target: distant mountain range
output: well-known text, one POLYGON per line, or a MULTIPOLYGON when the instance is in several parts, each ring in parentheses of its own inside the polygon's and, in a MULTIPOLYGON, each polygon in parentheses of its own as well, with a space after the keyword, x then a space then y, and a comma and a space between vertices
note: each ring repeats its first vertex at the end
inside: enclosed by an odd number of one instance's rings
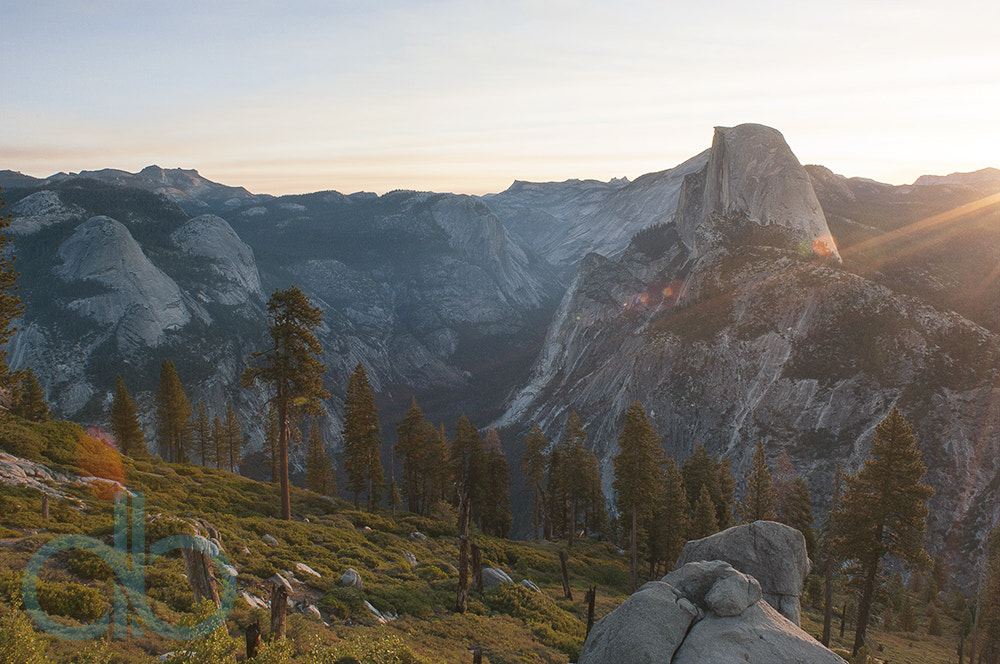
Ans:
MULTIPOLYGON (((976 556, 1000 509, 1000 169, 919 178, 913 185, 893 186, 800 164, 777 131, 757 125, 718 128, 711 148, 674 168, 628 181, 516 182, 504 192, 481 197, 406 191, 345 196, 336 192, 274 197, 209 182, 195 172, 148 167, 137 174, 106 170, 36 179, 6 170, 0 177, 16 249, 26 315, 8 349, 14 367, 33 366, 61 417, 101 424, 119 372, 149 417, 160 361, 173 358, 191 397, 217 410, 235 401, 255 442, 261 440, 261 397, 237 387, 245 355, 265 343, 264 301, 272 290, 296 284, 326 312, 320 335, 331 393, 342 398, 350 370, 363 361, 379 395, 384 435, 394 442, 394 426, 415 394, 429 417, 450 427, 463 411, 481 428, 496 422, 515 470, 525 430, 538 420, 551 440, 560 436, 570 411, 580 412, 609 488, 617 435, 627 405, 642 400, 662 436, 666 451, 683 461, 697 443, 729 457, 740 478, 759 439, 772 459, 786 449, 823 512, 837 463, 853 471, 864 459, 875 426, 895 404, 914 425, 936 494, 931 502, 930 547, 954 558, 976 556)), ((323 423, 331 450, 340 450, 340 398, 330 399, 323 423)))

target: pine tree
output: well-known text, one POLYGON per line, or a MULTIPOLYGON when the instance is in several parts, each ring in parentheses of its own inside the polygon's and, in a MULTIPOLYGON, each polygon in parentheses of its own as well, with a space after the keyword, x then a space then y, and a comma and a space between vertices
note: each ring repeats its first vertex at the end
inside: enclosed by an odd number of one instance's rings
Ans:
POLYGON ((817 546, 817 537, 812 525, 813 519, 810 494, 804 479, 796 474, 786 450, 782 450, 778 460, 774 482, 776 499, 774 520, 797 529, 802 533, 805 539, 809 557, 814 558, 817 546))
POLYGON ((203 402, 199 401, 197 407, 196 412, 191 423, 192 439, 193 451, 197 452, 199 463, 204 466, 210 465, 215 459, 215 441, 212 435, 213 432, 203 402))
POLYGON ((692 540, 699 539, 713 534, 719 531, 718 521, 717 521, 715 505, 712 499, 710 491, 707 485, 703 485, 698 499, 695 504, 691 521, 689 525, 688 535, 692 540))
POLYGON ((291 511, 288 466, 289 423, 294 413, 318 414, 321 410, 320 401, 331 396, 323 387, 322 376, 326 369, 320 360, 322 348, 312 331, 322 322, 322 311, 313 305, 299 289, 293 286, 283 291, 275 291, 268 302, 269 331, 273 347, 267 351, 255 351, 249 358, 250 364, 242 375, 242 383, 249 388, 259 381, 271 388, 271 399, 277 411, 279 480, 281 491, 281 517, 290 521, 291 511))
POLYGON ((472 425, 463 413, 457 424, 455 437, 451 445, 450 456, 455 487, 455 494, 453 498, 453 504, 460 506, 463 498, 471 501, 470 518, 477 523, 483 507, 485 472, 486 468, 485 449, 477 428, 472 425))
MULTIPOLYGON (((16 254, 7 247, 9 239, 4 230, 10 226, 11 219, 9 215, 0 216, 0 388, 7 389, 12 387, 13 378, 6 361, 7 349, 7 343, 18 329, 13 324, 23 313, 24 309, 17 294, 17 280, 19 275, 14 268, 16 254)), ((4 205, 0 197, 0 209, 4 205)))
POLYGON ((265 436, 262 447, 263 462, 270 472, 270 481, 274 482, 278 481, 279 470, 278 469, 279 461, 278 444, 279 430, 277 410, 272 402, 269 406, 265 422, 265 436))
POLYGON ((682 467, 682 474, 689 504, 692 511, 690 515, 693 521, 695 517, 694 510, 701 495, 701 488, 707 488, 715 509, 715 521, 717 529, 723 529, 733 525, 733 514, 732 506, 735 483, 731 475, 729 462, 725 457, 721 458, 709 454, 702 444, 698 443, 691 455, 682 467))
POLYGON ((207 461, 209 462, 214 461, 216 469, 221 469, 226 456, 226 445, 227 445, 225 428, 219 416, 215 415, 211 426, 210 443, 208 447, 209 455, 207 461))
POLYGON ((752 462, 752 466, 746 472, 746 486, 744 500, 740 507, 740 516, 744 524, 759 520, 773 520, 775 516, 774 505, 775 499, 771 473, 768 467, 762 440, 758 441, 752 462))
MULTIPOLYGON (((655 544, 656 556, 650 562, 654 565, 662 562, 666 564, 667 569, 671 569, 678 558, 688 538, 689 520, 689 507, 680 469, 673 457, 669 457, 666 462, 665 483, 660 504, 653 525, 651 539, 655 544)), ((651 573, 651 579, 656 575, 651 573)))
POLYGON ((933 494, 933 490, 919 481, 927 469, 921 459, 912 428, 895 407, 877 427, 870 457, 856 474, 843 477, 845 485, 840 508, 833 516, 837 534, 834 543, 835 551, 845 560, 855 561, 861 586, 857 614, 857 626, 853 650, 855 654, 864 644, 881 561, 886 555, 892 555, 913 566, 929 566, 931 561, 922 546, 928 511, 925 501, 933 494))
POLYGON ((507 536, 513 523, 510 495, 510 470, 496 428, 490 428, 483 438, 485 469, 482 506, 480 513, 480 525, 484 533, 503 538, 507 536))
POLYGON ((145 439, 137 414, 137 410, 120 375, 116 379, 116 389, 109 414, 109 428, 115 438, 119 450, 123 455, 135 458, 145 458, 149 455, 144 443, 145 439))
POLYGON ((630 534, 631 559, 630 564, 630 584, 633 592, 638 586, 637 552, 640 529, 645 532, 648 527, 664 482, 664 456, 656 430, 647 418, 642 404, 636 401, 626 410, 624 426, 618 440, 619 452, 614 458, 614 473, 613 488, 615 492, 617 510, 630 534))
POLYGON ((543 485, 546 469, 546 450, 548 445, 540 426, 536 421, 525 440, 525 447, 521 463, 521 473, 525 483, 532 491, 533 534, 536 540, 540 538, 540 529, 544 515, 543 485))
POLYGON ((174 364, 169 360, 164 360, 161 366, 159 384, 156 396, 157 438, 161 454, 165 456, 168 462, 177 463, 188 461, 189 456, 191 407, 190 402, 185 394, 174 364))
POLYGON ((15 397, 10 410, 13 414, 33 422, 44 422, 50 420, 50 408, 43 389, 32 369, 28 368, 22 372, 15 372, 16 380, 19 383, 14 391, 15 397))
POLYGON ((452 462, 450 456, 451 444, 447 437, 443 423, 439 428, 429 423, 425 423, 424 439, 426 444, 426 449, 424 453, 424 465, 421 473, 423 478, 424 514, 430 516, 430 507, 436 502, 448 500, 453 485, 452 462))
POLYGON ((425 418, 414 396, 409 408, 401 421, 397 425, 397 443, 394 450, 402 458, 403 474, 403 490, 405 494, 409 511, 419 513, 422 488, 422 472, 425 462, 424 457, 428 450, 427 431, 425 418))
POLYGON ((366 372, 360 362, 350 376, 344 403, 343 448, 344 468, 348 477, 348 487, 354 494, 355 507, 359 507, 361 492, 367 492, 367 509, 373 513, 380 500, 384 479, 384 473, 381 461, 382 438, 374 398, 366 372))
POLYGON ((244 442, 242 429, 238 418, 231 403, 227 407, 226 417, 223 423, 224 441, 224 457, 228 462, 230 472, 236 472, 242 459, 242 451, 244 442))
POLYGON ((320 494, 330 496, 334 495, 333 468, 320 432, 318 424, 314 421, 310 429, 307 446, 306 469, 306 488, 320 494))

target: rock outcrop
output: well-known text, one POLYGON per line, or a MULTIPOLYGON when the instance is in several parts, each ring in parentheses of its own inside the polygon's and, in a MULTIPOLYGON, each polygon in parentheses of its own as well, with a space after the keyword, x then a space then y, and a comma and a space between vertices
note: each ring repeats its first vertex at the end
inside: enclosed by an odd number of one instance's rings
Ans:
POLYGON ((758 581, 765 600, 785 617, 797 625, 800 621, 800 601, 804 580, 811 569, 802 532, 783 524, 769 521, 756 521, 749 524, 734 527, 704 538, 687 542, 676 564, 679 569, 686 569, 687 564, 697 561, 725 561, 741 572, 752 576, 758 581))
POLYGON ((98 216, 80 224, 72 235, 58 248, 57 255, 63 262, 54 269, 56 275, 66 281, 92 281, 105 287, 107 292, 76 299, 69 303, 69 309, 104 325, 115 325, 119 349, 127 353, 141 346, 157 347, 167 331, 180 329, 191 320, 191 314, 176 283, 150 261, 124 225, 106 216, 98 216))
POLYGON ((221 278, 218 284, 204 284, 211 298, 223 304, 230 305, 242 304, 255 295, 262 296, 261 283, 252 249, 242 241, 229 224, 223 218, 213 215, 203 215, 192 219, 170 235, 173 242, 187 254, 208 259, 211 270, 221 278))
POLYGON ((805 662, 812 664, 842 664, 843 660, 820 644, 761 599, 761 587, 757 580, 723 561, 699 561, 680 566, 658 582, 647 583, 593 627, 582 649, 578 664, 649 664, 657 661, 666 664, 746 664, 789 664, 805 662))

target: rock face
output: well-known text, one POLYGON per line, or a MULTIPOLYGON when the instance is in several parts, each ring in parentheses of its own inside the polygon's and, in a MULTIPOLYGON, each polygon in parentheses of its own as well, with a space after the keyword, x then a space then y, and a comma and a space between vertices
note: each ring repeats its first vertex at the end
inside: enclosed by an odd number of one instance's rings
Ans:
POLYGON ((838 664, 844 661, 817 642, 761 599, 761 586, 752 576, 742 573, 726 562, 715 560, 689 563, 679 567, 658 582, 647 583, 612 612, 596 623, 584 645, 577 663, 584 664, 718 663, 797 664, 802 662, 838 664))
POLYGON ((66 281, 93 281, 106 287, 108 292, 74 300, 68 304, 70 309, 103 325, 116 325, 116 335, 123 350, 131 351, 142 345, 153 347, 158 346, 167 331, 180 329, 191 320, 191 314, 176 283, 161 270, 151 263, 124 225, 108 217, 93 217, 78 227, 71 237, 58 247, 57 256, 63 262, 54 269, 56 275, 66 281))
POLYGON ((253 296, 262 296, 260 279, 252 249, 241 240, 229 224, 223 218, 213 215, 202 215, 189 221, 171 235, 171 239, 187 254, 207 258, 213 272, 222 277, 219 284, 205 284, 211 292, 210 298, 226 305, 244 304, 253 296))
MULTIPOLYGON (((736 526, 702 539, 690 541, 686 544, 677 562, 677 567, 683 569, 693 561, 725 561, 738 570, 755 578, 767 602, 789 620, 798 625, 800 621, 800 601, 804 581, 810 569, 804 538, 801 532, 786 525, 768 521, 756 521, 749 524, 736 526)), ((717 615, 727 615, 717 610, 717 615)))

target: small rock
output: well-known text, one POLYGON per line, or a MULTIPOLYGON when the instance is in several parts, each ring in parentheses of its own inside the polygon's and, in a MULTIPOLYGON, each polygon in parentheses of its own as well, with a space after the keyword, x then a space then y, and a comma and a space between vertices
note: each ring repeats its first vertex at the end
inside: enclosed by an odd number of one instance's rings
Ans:
POLYGON ((503 583, 513 583, 513 581, 509 575, 502 570, 494 568, 484 568, 482 571, 483 587, 488 588, 498 586, 503 583))
POLYGON ((304 573, 309 574, 318 578, 322 578, 320 573, 317 572, 307 565, 300 562, 295 564, 296 570, 304 573))
POLYGON ((271 583, 282 586, 285 590, 286 594, 290 597, 293 592, 293 589, 290 583, 280 574, 276 574, 268 579, 271 583))
POLYGON ((271 546, 279 546, 280 544, 278 540, 269 534, 264 534, 261 539, 266 543, 271 546))
POLYGON ((428 539, 427 536, 420 532, 414 531, 409 534, 409 539, 420 541, 424 541, 428 539))
POLYGON ((532 590, 538 593, 542 592, 541 590, 535 583, 528 579, 523 579, 520 584, 522 586, 530 590, 532 590))
POLYGON ((348 568, 341 577, 340 581, 340 585, 351 586, 361 589, 363 588, 363 582, 359 573, 354 568, 348 568))
POLYGON ((318 607, 312 604, 305 607, 304 613, 305 613, 314 617, 318 620, 322 622, 323 620, 322 615, 318 607))
POLYGON ((418 565, 417 557, 412 553, 407 551, 408 552, 404 552, 404 556, 407 561, 412 568, 418 565))

